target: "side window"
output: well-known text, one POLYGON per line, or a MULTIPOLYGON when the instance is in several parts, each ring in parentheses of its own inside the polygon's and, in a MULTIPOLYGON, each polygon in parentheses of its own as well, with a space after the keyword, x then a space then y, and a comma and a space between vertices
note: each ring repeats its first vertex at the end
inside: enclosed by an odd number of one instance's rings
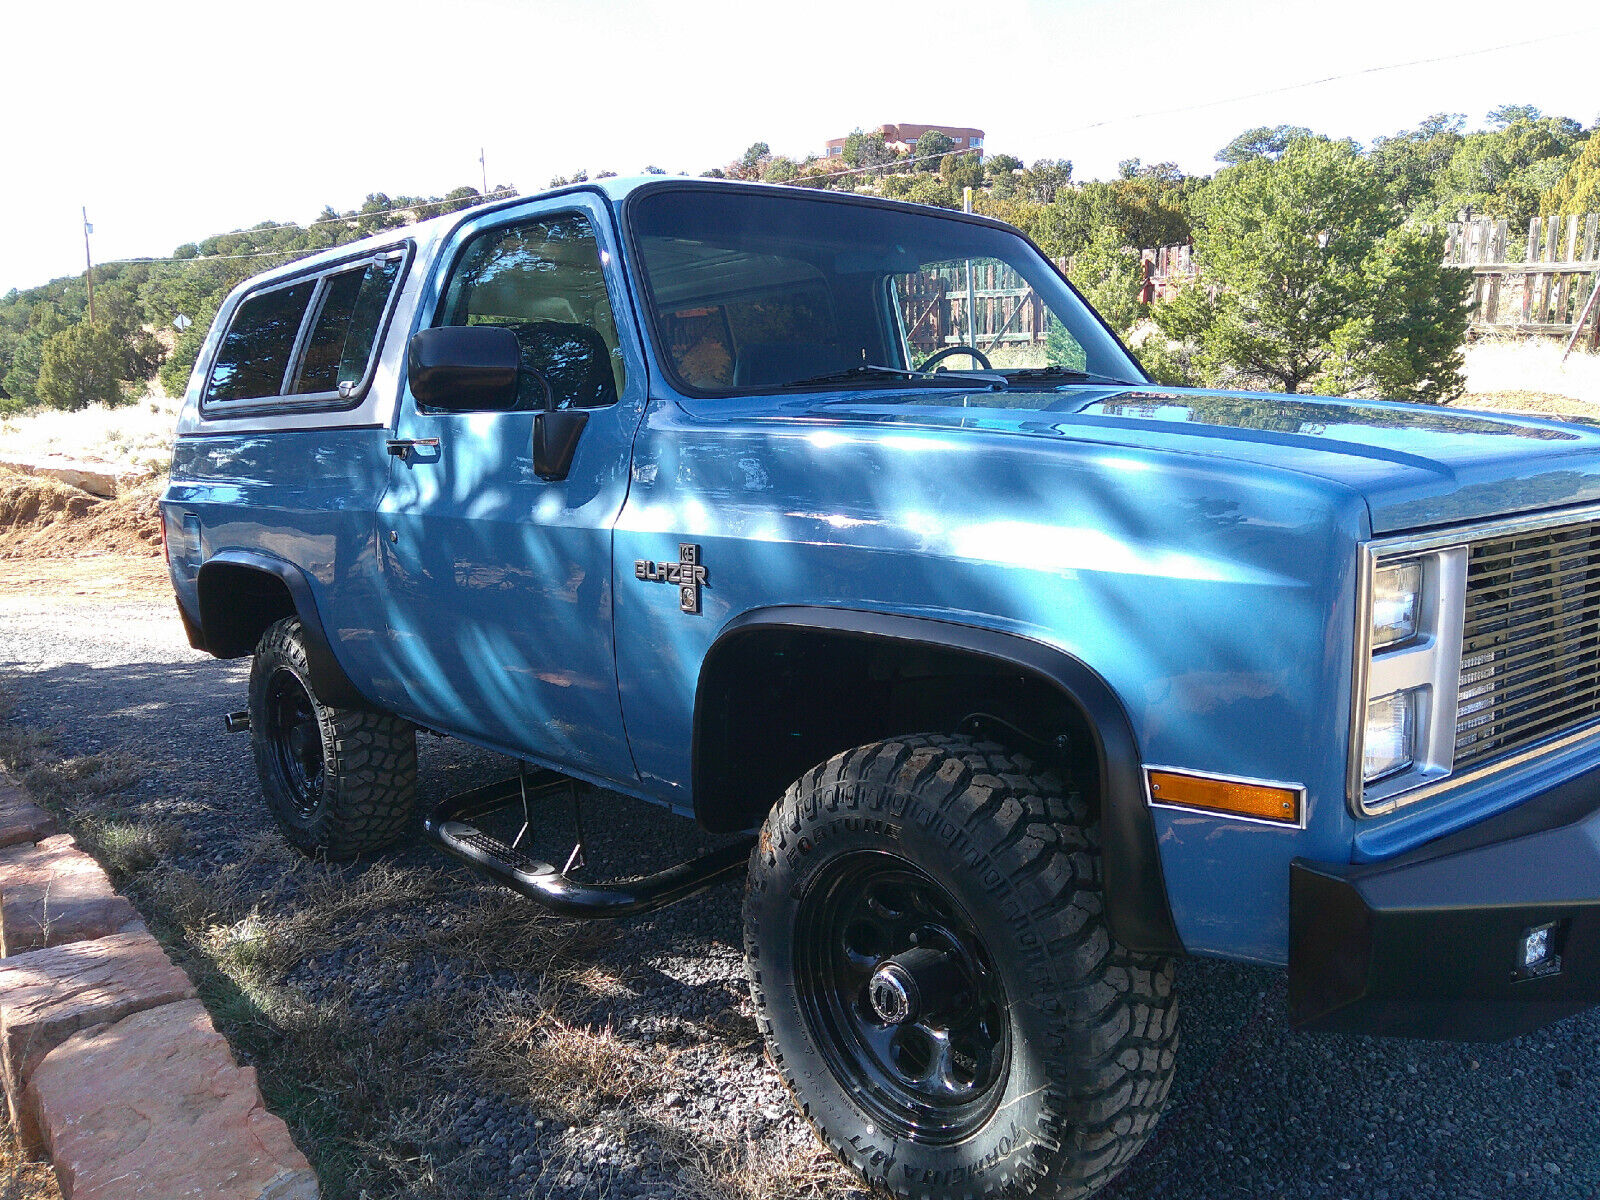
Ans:
POLYGON ((510 328, 519 342, 524 373, 519 385, 519 408, 541 408, 545 397, 531 371, 547 380, 558 407, 599 407, 615 403, 625 384, 625 367, 596 240, 590 222, 579 214, 564 214, 487 231, 470 242, 454 268, 435 325, 448 326, 491 324, 510 328))
POLYGON ((316 281, 308 280, 246 298, 236 311, 217 354, 205 398, 207 402, 225 402, 281 395, 289 359, 316 281))
POLYGON ((320 308, 305 345, 292 394, 301 395, 338 392, 342 385, 356 386, 364 379, 391 292, 402 268, 402 258, 394 257, 328 276, 324 286, 320 308))

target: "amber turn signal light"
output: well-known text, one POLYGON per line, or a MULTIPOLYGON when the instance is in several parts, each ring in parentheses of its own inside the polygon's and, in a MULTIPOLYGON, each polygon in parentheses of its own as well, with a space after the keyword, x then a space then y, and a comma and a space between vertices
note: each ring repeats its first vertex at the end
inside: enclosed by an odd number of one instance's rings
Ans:
POLYGON ((1153 769, 1147 772, 1152 802, 1294 825, 1300 824, 1301 789, 1283 787, 1153 769))

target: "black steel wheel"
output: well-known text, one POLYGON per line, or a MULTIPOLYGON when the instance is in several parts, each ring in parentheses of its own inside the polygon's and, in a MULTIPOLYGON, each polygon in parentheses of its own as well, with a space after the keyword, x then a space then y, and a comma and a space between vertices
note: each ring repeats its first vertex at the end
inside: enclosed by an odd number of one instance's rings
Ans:
POLYGON ((1132 1159, 1154 1128, 1170 1087, 1177 1045, 1173 960, 1131 952, 1112 939, 1104 914, 1096 821, 1086 800, 1026 758, 994 743, 920 734, 857 748, 806 773, 769 815, 752 858, 745 902, 745 940, 752 995, 773 1063, 819 1136, 870 1183, 901 1196, 946 1200, 974 1197, 1085 1197, 1102 1188, 1132 1159))
POLYGON ((272 673, 266 686, 264 732, 270 748, 270 762, 278 787, 300 818, 310 819, 321 802, 325 777, 325 749, 313 699, 305 684, 295 672, 280 665, 272 673))
POLYGON ((1010 1054, 1005 988, 972 921, 948 892, 912 864, 891 854, 863 851, 841 857, 815 880, 798 904, 796 981, 811 1025, 825 1034, 818 1040, 831 1068, 886 1132, 938 1144, 959 1141, 992 1115, 1010 1054))
POLYGON ((338 859, 380 849, 404 833, 415 812, 416 747, 414 726, 393 714, 329 707, 317 699, 307 664, 303 630, 297 617, 277 621, 260 638, 252 664, 249 698, 253 751, 266 804, 289 842, 306 853, 338 859))

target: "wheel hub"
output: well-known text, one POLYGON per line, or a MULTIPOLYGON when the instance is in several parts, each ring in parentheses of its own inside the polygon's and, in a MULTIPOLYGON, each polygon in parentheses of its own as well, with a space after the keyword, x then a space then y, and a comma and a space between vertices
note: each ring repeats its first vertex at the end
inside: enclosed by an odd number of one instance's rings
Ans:
POLYGON ((949 952, 927 947, 915 947, 882 961, 869 981, 868 997, 872 1010, 884 1025, 901 1025, 943 1015, 960 1008, 970 990, 958 960, 949 952))
POLYGON ((890 961, 879 967, 869 983, 869 999, 874 1012, 885 1025, 899 1025, 912 1020, 920 1013, 920 995, 915 980, 900 965, 890 961))

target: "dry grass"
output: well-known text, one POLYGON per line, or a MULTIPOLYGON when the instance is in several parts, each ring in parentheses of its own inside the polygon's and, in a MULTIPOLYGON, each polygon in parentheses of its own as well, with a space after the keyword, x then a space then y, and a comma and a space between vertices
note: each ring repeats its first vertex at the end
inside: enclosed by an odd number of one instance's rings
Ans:
POLYGON ((420 947, 462 960, 473 971, 509 970, 519 973, 547 974, 582 964, 617 937, 617 927, 604 922, 559 921, 515 894, 498 889, 479 895, 459 908, 445 923, 422 932, 420 947))
MULTIPOLYGON (((478 1149, 460 1146, 461 1095, 505 1096, 568 1125, 528 1194, 541 1195, 582 1164, 586 1140, 603 1130, 674 1181, 674 1194, 717 1200, 811 1200, 861 1194, 860 1185, 821 1148, 709 1132, 700 1118, 665 1104, 664 1092, 685 1087, 689 1066, 675 1061, 690 1048, 716 1041, 743 1059, 757 1035, 747 1016, 724 1013, 685 1032, 646 1035, 614 1027, 591 1013, 616 1011, 644 970, 614 952, 617 925, 559 920, 500 889, 463 887, 458 876, 428 865, 333 865, 307 861, 270 829, 238 834, 219 864, 188 858, 184 829, 170 819, 140 818, 122 794, 147 768, 115 753, 64 758, 52 736, 11 722, 0 690, 0 756, 108 867, 172 957, 185 969, 240 1061, 255 1066, 267 1107, 283 1118, 313 1165, 327 1200, 472 1200, 507 1193, 502 1166, 478 1149), (371 986, 415 978, 430 966, 445 977, 515 977, 508 986, 395 990, 393 1007, 373 1008, 371 986), (317 970, 315 990, 301 991, 299 964, 332 955, 343 964, 337 977, 317 970)), ((587 1162, 588 1194, 602 1200, 616 1181, 587 1162)), ((40 1200, 53 1194, 18 1192, 14 1200, 40 1200)), ((4 1160, 0 1158, 0 1200, 13 1200, 4 1189, 4 1160)))
POLYGON ((549 979, 536 995, 508 994, 495 998, 474 1036, 467 1064, 481 1077, 571 1123, 590 1119, 603 1109, 636 1104, 662 1089, 670 1071, 670 1052, 660 1047, 646 1049, 618 1037, 610 1027, 593 1028, 566 1018, 568 988, 549 979))
POLYGON ((1509 338, 1486 336, 1469 343, 1462 352, 1468 393, 1483 396, 1520 392, 1565 399, 1600 409, 1600 354, 1589 354, 1576 350, 1562 363, 1563 339, 1509 338))
POLYGON ((1535 416, 1542 418, 1593 423, 1600 419, 1600 406, 1557 394, 1520 389, 1492 392, 1470 392, 1450 402, 1450 408, 1535 416))
POLYGON ((28 1158, 15 1138, 8 1119, 0 1122, 0 1200, 62 1200, 51 1166, 28 1158))
POLYGON ((10 719, 15 705, 8 692, 0 688, 0 767, 15 776, 32 794, 35 800, 72 818, 84 805, 121 793, 142 777, 144 768, 132 754, 114 752, 61 758, 54 749, 56 740, 51 733, 24 726, 10 719))
POLYGON ((182 826, 170 820, 130 820, 121 818, 92 816, 82 819, 76 828, 80 846, 100 861, 115 880, 148 871, 189 848, 190 840, 182 826))
POLYGON ((710 1143, 671 1127, 657 1126, 652 1131, 678 1163, 677 1177, 688 1193, 706 1200, 827 1200, 844 1195, 861 1195, 863 1188, 861 1179, 848 1171, 832 1153, 819 1143, 800 1149, 754 1141, 710 1143))
POLYGON ((159 394, 148 394, 133 403, 110 408, 100 404, 75 412, 44 410, 0 418, 0 441, 7 453, 30 459, 57 453, 71 458, 103 461, 129 471, 153 475, 167 471, 180 403, 159 394))

